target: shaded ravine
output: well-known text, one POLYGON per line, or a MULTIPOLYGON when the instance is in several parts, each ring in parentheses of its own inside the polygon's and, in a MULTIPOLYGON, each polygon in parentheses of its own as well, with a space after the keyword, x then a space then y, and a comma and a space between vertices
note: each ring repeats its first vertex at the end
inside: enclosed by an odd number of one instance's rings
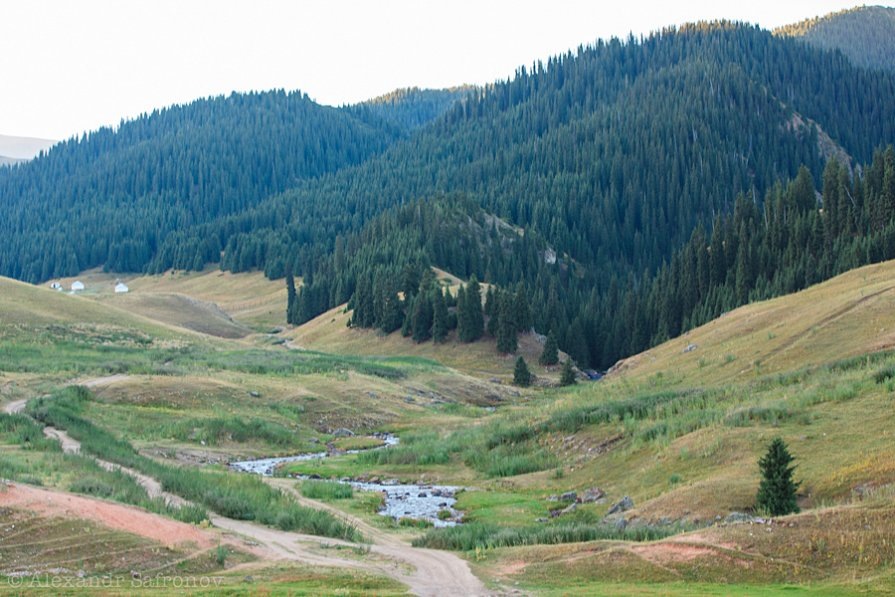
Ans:
MULTIPOLYGON (((288 493, 303 505, 328 511, 353 525, 373 541, 369 552, 377 557, 364 559, 350 559, 319 552, 322 544, 356 549, 358 545, 339 540, 269 528, 249 521, 237 520, 211 514, 211 522, 217 527, 242 536, 264 547, 273 559, 289 560, 305 564, 363 570, 388 576, 408 586, 413 594, 428 597, 447 596, 451 597, 492 595, 480 580, 473 575, 466 561, 450 552, 417 548, 370 525, 358 518, 316 501, 301 496, 287 479, 264 478, 266 482, 288 493)), ((159 482, 130 468, 94 458, 99 465, 110 470, 119 470, 135 478, 151 497, 162 497, 171 504, 182 505, 189 503, 180 497, 163 490, 159 482)), ((45 426, 44 434, 60 441, 66 453, 80 453, 80 443, 62 430, 45 426)), ((19 400, 6 405, 3 410, 10 415, 23 412, 27 400, 19 400)))

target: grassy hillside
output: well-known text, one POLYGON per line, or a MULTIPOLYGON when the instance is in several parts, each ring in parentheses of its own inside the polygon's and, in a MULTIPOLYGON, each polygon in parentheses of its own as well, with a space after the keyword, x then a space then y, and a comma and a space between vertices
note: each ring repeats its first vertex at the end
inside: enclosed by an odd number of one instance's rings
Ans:
MULTIPOLYGON (((456 495, 466 521, 454 540, 444 531, 427 531, 422 544, 463 551, 483 577, 543 594, 776 594, 793 582, 810 593, 834 595, 885 589, 892 582, 892 506, 895 493, 895 456, 890 435, 895 427, 895 353, 890 353, 895 261, 856 270, 800 293, 745 307, 625 363, 604 381, 563 389, 534 389, 523 393, 481 377, 509 377, 488 343, 436 346, 346 328, 344 313, 336 311, 287 333, 252 336, 256 343, 218 338, 166 351, 152 335, 173 330, 108 307, 121 296, 74 297, 18 283, 5 283, 1 308, 14 309, 30 333, 11 332, 19 325, 0 319, 4 367, 28 365, 27 371, 4 373, 3 390, 13 399, 65 375, 95 375, 111 361, 125 374, 99 386, 77 402, 78 415, 132 443, 144 457, 206 469, 236 457, 321 450, 336 428, 398 431, 402 444, 389 450, 290 464, 286 471, 316 475, 437 480, 467 488, 456 495), (783 437, 796 459, 801 513, 766 524, 723 522, 731 512, 753 512, 759 476, 757 461, 772 438, 783 437), (92 335, 65 340, 82 318, 97 325, 108 315, 123 325, 143 326, 152 343, 132 353, 128 341, 92 335), (605 492, 605 499, 552 518, 565 504, 549 497, 596 487, 605 492), (603 522, 611 506, 628 495, 634 507, 603 522), (285 348, 287 341, 340 352, 333 354, 285 348), (422 357, 427 354, 476 374, 478 379, 422 357), (57 326, 35 340, 33 330, 57 326), (623 517, 627 529, 614 527, 623 517)), ((2 461, 16 479, 36 479, 60 489, 83 488, 78 478, 88 475, 113 488, 122 482, 54 450, 35 451, 18 447, 12 432, 2 461)), ((214 282, 216 273, 146 280, 147 288, 176 293, 188 286, 227 299, 214 282)), ((361 495, 341 506, 387 530, 370 498, 361 495)))
POLYGON ((160 275, 124 276, 92 270, 71 277, 56 279, 46 283, 60 282, 67 291, 75 280, 80 280, 87 286, 81 294, 156 320, 208 334, 232 338, 246 336, 251 330, 264 331, 285 323, 286 288, 281 280, 271 281, 260 272, 234 274, 214 268, 208 268, 200 272, 169 272, 160 275), (129 287, 128 294, 114 294, 116 280, 123 280, 129 287))
POLYGON ((825 363, 895 347, 895 260, 856 269, 796 294, 744 306, 682 336, 619 363, 610 375, 631 381, 641 381, 653 377, 660 378, 663 384, 690 386, 748 381, 767 375, 825 363))
POLYGON ((24 331, 37 328, 48 328, 55 324, 77 326, 116 326, 167 338, 182 335, 169 326, 154 322, 130 311, 113 306, 100 304, 83 296, 73 296, 65 292, 60 292, 5 278, 0 277, 0 327, 7 336, 14 330, 24 331))
MULTIPOLYGON (((313 467, 299 462, 286 468, 291 471, 327 475, 429 476, 476 488, 460 494, 458 505, 471 525, 458 533, 469 537, 461 543, 485 575, 548 594, 642 593, 683 594, 774 594, 790 581, 822 594, 845 594, 889 586, 892 578, 889 517, 895 493, 892 393, 895 389, 895 354, 877 351, 889 346, 893 311, 889 294, 895 280, 895 262, 856 270, 803 292, 743 308, 628 362, 603 382, 535 394, 526 402, 459 426, 429 419, 418 421, 400 449, 389 456, 341 458, 313 467), (757 462, 772 438, 783 437, 796 458, 800 505, 805 513, 768 526, 716 524, 732 512, 753 512, 759 477, 757 462), (618 539, 531 547, 487 547, 507 540, 509 530, 538 543, 537 533, 585 532, 625 496, 631 496, 635 507, 620 515, 631 528, 698 529, 649 545, 618 539), (551 520, 551 512, 566 506, 547 497, 598 486, 607 495, 603 502, 578 505, 574 512, 551 520), (716 583, 738 583, 721 589, 716 583)), ((333 330, 323 341, 368 348, 399 340, 344 336, 333 330)), ((433 532, 433 546, 445 533, 433 532)))

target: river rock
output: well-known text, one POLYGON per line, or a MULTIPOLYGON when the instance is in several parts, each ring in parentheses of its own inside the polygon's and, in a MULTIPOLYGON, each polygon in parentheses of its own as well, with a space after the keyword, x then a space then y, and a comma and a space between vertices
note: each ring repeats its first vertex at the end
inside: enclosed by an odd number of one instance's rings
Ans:
POLYGON ((603 501, 605 497, 605 493, 601 488, 596 487, 585 490, 581 497, 577 500, 581 503, 597 503, 603 501))
POLYGON ((577 508, 577 503, 573 502, 565 508, 563 509, 559 512, 559 516, 565 515, 574 512, 577 508))
POLYGON ((624 496, 622 500, 613 505, 609 510, 607 514, 611 515, 617 513, 626 511, 631 509, 634 507, 634 503, 632 499, 628 496, 624 496))
POLYGON ((332 435, 336 437, 352 437, 356 434, 350 430, 345 428, 339 428, 333 431, 332 435))
POLYGON ((756 520, 754 517, 746 513, 740 512, 732 512, 724 518, 724 522, 728 524, 749 523, 755 522, 756 520))

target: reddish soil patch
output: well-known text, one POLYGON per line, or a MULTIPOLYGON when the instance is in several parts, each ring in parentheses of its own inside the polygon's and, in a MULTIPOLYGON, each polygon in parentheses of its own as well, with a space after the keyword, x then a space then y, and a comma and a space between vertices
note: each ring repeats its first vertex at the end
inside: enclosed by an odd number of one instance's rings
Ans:
POLYGON ((44 515, 86 519, 113 529, 131 533, 157 541, 168 546, 191 543, 200 548, 209 548, 218 543, 215 534, 192 525, 172 520, 132 507, 65 493, 51 491, 18 484, 7 484, 5 491, 0 487, 0 506, 17 507, 44 515))
POLYGON ((512 561, 514 562, 509 562, 500 566, 496 572, 498 576, 504 577, 523 573, 529 562, 521 561, 512 561))
POLYGON ((701 557, 717 557, 717 551, 711 547, 689 543, 669 542, 630 546, 631 551, 649 561, 658 564, 679 563, 692 561, 701 557))

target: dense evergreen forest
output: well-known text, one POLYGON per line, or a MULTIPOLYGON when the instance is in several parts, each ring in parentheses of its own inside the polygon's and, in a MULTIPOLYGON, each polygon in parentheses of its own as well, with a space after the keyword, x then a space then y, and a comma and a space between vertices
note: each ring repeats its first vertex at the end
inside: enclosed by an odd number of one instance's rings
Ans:
MULTIPOLYGON (((621 357, 641 351, 749 302, 795 292, 855 267, 895 258, 895 148, 877 151, 871 164, 854 174, 835 159, 827 162, 818 190, 809 169, 801 167, 793 180, 775 184, 760 203, 740 194, 731 213, 716 216, 709 231, 699 224, 688 241, 653 275, 614 279, 601 291, 601 275, 567 259, 551 262, 552 250, 543 239, 521 232, 490 216, 463 197, 440 197, 403 206, 380 216, 356 236, 338 241, 336 252, 321 261, 316 276, 290 292, 289 321, 300 324, 327 307, 349 300, 347 288, 358 282, 348 306, 354 309, 352 325, 392 332, 399 330, 416 341, 442 341, 471 308, 462 291, 456 301, 444 294, 428 271, 434 265, 476 280, 478 275, 496 284, 484 303, 485 329, 465 336, 461 324, 457 337, 462 341, 475 341, 485 333, 497 339, 499 352, 515 353, 515 335, 533 329, 553 336, 580 366, 608 367, 621 357), (434 314, 443 309, 444 325, 434 314)), ((482 311, 480 291, 474 281, 476 303, 482 311)))
POLYGON ((419 128, 438 118, 456 103, 466 98, 475 88, 469 85, 446 89, 403 88, 365 102, 352 106, 352 110, 361 114, 368 112, 408 133, 419 128))
MULTIPOLYGON (((414 127, 444 111, 459 93, 433 94, 422 92, 402 94, 378 109, 360 107, 336 109, 318 105, 301 93, 278 92, 234 94, 165 109, 64 142, 31 162, 12 168, 0 168, 0 274, 33 282, 70 274, 101 265, 111 271, 142 272, 169 234, 230 214, 241 213, 271 195, 377 154, 414 127)), ((223 246, 217 237, 195 238, 191 242, 188 268, 219 260, 223 246)))
MULTIPOLYGON (((493 333, 500 332, 501 303, 530 304, 530 320, 503 327, 547 332, 580 364, 601 367, 744 301, 798 287, 877 254, 848 243, 881 243, 887 226, 867 232, 862 223, 883 218, 851 207, 853 226, 836 228, 823 261, 802 263, 798 245, 772 245, 760 229, 774 218, 769 208, 781 202, 785 223, 823 228, 827 219, 804 191, 825 176, 825 158, 836 154, 844 161, 836 176, 848 178, 847 197, 870 207, 886 194, 872 173, 887 170, 876 149, 895 140, 895 75, 856 67, 846 56, 748 26, 723 22, 671 28, 640 39, 602 41, 517 71, 513 78, 468 93, 403 91, 353 108, 325 109, 299 95, 259 94, 207 102, 225 113, 229 103, 256 102, 264 109, 233 111, 232 122, 208 118, 215 128, 193 125, 186 108, 171 109, 68 144, 32 164, 0 173, 0 191, 13 216, 0 223, 0 273, 35 281, 102 263, 111 270, 197 269, 210 262, 235 272, 256 269, 291 283, 289 319, 297 324, 346 301, 362 307, 352 324, 393 329, 397 322, 419 342, 435 336, 435 316, 449 301, 424 274, 429 264, 498 286, 493 333), (700 240, 725 247, 711 252, 713 278, 695 291, 684 278, 687 251, 705 261, 700 240), (214 155, 238 156, 221 168, 200 167, 214 155), (789 179, 798 187, 798 211, 788 210, 789 179), (190 142, 204 131, 218 155, 190 142), (123 131, 133 139, 117 151, 105 151, 123 131), (304 115, 293 119, 279 102, 286 97, 304 115), (298 136, 284 151, 277 132, 294 133, 298 136), (862 176, 855 165, 874 161, 862 176)), ((446 311, 461 329, 460 302, 446 311)))
POLYGON ((685 243, 696 224, 729 210, 738 191, 761 196, 778 178, 793 176, 802 163, 817 177, 824 166, 816 146, 817 129, 796 116, 796 112, 816 123, 852 157, 868 162, 875 147, 895 137, 894 78, 856 68, 839 53, 823 52, 751 27, 715 24, 658 33, 642 41, 601 43, 520 71, 514 79, 490 87, 453 108, 434 123, 364 164, 303 184, 240 215, 219 220, 200 230, 172 236, 151 265, 152 271, 190 267, 195 258, 187 249, 196 237, 218 237, 225 248, 245 256, 226 265, 235 269, 262 268, 274 274, 282 271, 268 262, 283 254, 295 256, 296 273, 305 273, 321 255, 332 250, 335 236, 355 230, 393 205, 441 193, 463 191, 490 212, 516 225, 537 231, 579 262, 605 272, 638 272, 657 269, 672 249, 685 243))
POLYGON ((865 67, 895 71, 895 36, 892 31, 895 27, 895 8, 879 6, 862 6, 810 19, 774 30, 776 34, 797 37, 812 45, 824 49, 839 49, 857 65, 865 67))

